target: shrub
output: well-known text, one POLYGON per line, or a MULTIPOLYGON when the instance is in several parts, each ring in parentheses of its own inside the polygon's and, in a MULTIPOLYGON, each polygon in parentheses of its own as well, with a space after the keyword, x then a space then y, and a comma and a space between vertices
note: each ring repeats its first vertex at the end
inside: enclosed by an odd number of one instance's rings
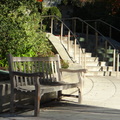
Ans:
POLYGON ((50 15, 54 15, 60 18, 62 17, 61 13, 59 9, 57 7, 53 6, 54 7, 50 7, 48 15, 49 14, 50 15))
POLYGON ((41 31, 39 27, 40 15, 38 11, 37 4, 40 4, 33 0, 28 0, 30 1, 22 0, 19 1, 15 0, 10 0, 12 1, 6 0, 7 1, 1 0, 0 3, 0 9, 1 7, 0 14, 0 55, 0 64, 2 67, 7 66, 6 54, 11 53, 16 56, 37 56, 38 53, 40 53, 45 56, 47 54, 51 51, 51 47, 49 43, 47 37, 46 39, 46 34, 41 31))
POLYGON ((61 67, 66 69, 67 68, 69 67, 69 62, 61 59, 61 67))

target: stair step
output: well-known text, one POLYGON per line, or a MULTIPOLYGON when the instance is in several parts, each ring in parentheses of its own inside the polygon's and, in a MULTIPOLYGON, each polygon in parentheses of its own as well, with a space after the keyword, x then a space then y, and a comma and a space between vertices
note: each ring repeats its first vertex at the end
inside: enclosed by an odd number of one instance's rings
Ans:
POLYGON ((106 66, 106 62, 102 61, 98 62, 100 63, 100 66, 106 66))
POLYGON ((90 62, 94 61, 98 61, 98 57, 86 57, 86 61, 92 61, 90 62))
POLYGON ((82 50, 85 54, 86 49, 84 48, 82 48, 82 50))
POLYGON ((86 66, 99 66, 99 62, 97 61, 86 61, 86 66))
MULTIPOLYGON (((96 57, 92 57, 92 53, 88 52, 86 52, 86 46, 84 41, 84 37, 82 38, 80 38, 81 45, 81 47, 83 42, 84 48, 83 47, 81 48, 83 53, 85 53, 86 59, 86 68, 88 71, 86 74, 86 76, 107 76, 105 75, 110 76, 116 76, 117 73, 113 71, 113 67, 111 66, 106 66, 106 62, 102 61, 99 61, 100 58, 96 57)), ((85 66, 82 63, 82 60, 84 60, 84 56, 81 56, 85 54, 80 54, 80 50, 79 46, 80 48, 79 44, 76 44, 76 55, 74 59, 74 40, 71 39, 69 42, 70 42, 69 50, 68 52, 71 57, 72 58, 74 62, 75 62, 79 64, 72 63, 74 64, 70 64, 70 68, 72 69, 81 68, 85 66), (79 63, 80 61, 81 63, 79 63)), ((68 48, 68 38, 65 36, 64 35, 62 42, 66 49, 68 48)), ((106 57, 109 58, 110 63, 112 60, 110 59, 111 55, 113 52, 114 51, 110 49, 106 51, 110 54, 106 57)), ((100 48, 99 51, 102 55, 105 49, 104 48, 100 48)), ((88 48, 90 45, 91 44, 93 43, 88 43, 89 45, 88 48)), ((56 39, 61 37, 59 36, 60 37, 56 37, 56 39)))
POLYGON ((113 71, 113 66, 108 66, 108 70, 107 68, 108 71, 113 71))
POLYGON ((89 72, 85 73, 85 76, 114 76, 120 78, 120 73, 119 71, 118 76, 116 71, 109 72, 111 71, 87 71, 89 72))
POLYGON ((85 76, 105 76, 105 72, 101 71, 87 71, 89 72, 85 73, 85 76))
POLYGON ((86 69, 88 69, 88 71, 101 71, 101 66, 86 66, 86 69))
POLYGON ((109 72, 113 71, 113 67, 111 66, 102 66, 101 69, 103 71, 109 71, 109 72))
MULTIPOLYGON (((88 53, 82 54, 81 53, 81 57, 84 57, 85 54, 86 58, 91 58, 92 57, 92 53, 86 52, 88 53)), ((75 55, 78 56, 79 56, 79 54, 75 55)))
POLYGON ((87 76, 116 76, 111 74, 113 74, 113 72, 111 72, 105 71, 107 72, 101 71, 90 71, 84 74, 87 76))
POLYGON ((120 72, 117 73, 116 71, 114 71, 110 72, 110 75, 113 76, 118 76, 116 77, 120 78, 120 72))
MULTIPOLYGON (((91 59, 95 59, 96 58, 91 58, 92 53, 91 55, 91 53, 86 53, 86 58, 91 59)), ((74 55, 74 51, 70 50, 69 53, 73 55, 74 55)), ((76 52, 79 54, 76 54, 76 58, 79 57, 80 57, 79 52, 76 52)), ((85 56, 80 56, 83 57, 85 56)), ((92 61, 93 60, 91 60, 91 61, 92 61)))
POLYGON ((88 53, 87 51, 86 56, 87 57, 91 57, 92 55, 92 53, 88 53))
POLYGON ((101 70, 104 71, 108 71, 108 70, 107 66, 101 66, 101 70))

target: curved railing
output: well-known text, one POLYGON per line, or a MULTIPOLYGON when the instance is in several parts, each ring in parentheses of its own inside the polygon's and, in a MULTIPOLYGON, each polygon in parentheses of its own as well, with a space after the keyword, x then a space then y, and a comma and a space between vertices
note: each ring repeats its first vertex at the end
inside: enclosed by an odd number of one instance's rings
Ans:
MULTIPOLYGON (((97 29, 96 25, 96 23, 94 27, 93 25, 88 23, 88 21, 85 21, 77 17, 72 17, 74 18, 65 18, 62 20, 68 23, 68 22, 73 26, 70 26, 70 28, 73 32, 75 34, 79 36, 79 38, 81 46, 86 48, 86 51, 91 52, 92 52, 94 56, 99 57, 100 60, 102 61, 106 61, 108 67, 109 66, 113 66, 113 70, 118 70, 119 66, 119 62, 118 59, 119 59, 118 57, 120 48, 118 44, 117 43, 119 42, 114 42, 111 38, 110 36, 106 37, 106 34, 103 33, 97 29), (82 41, 81 39, 82 37, 82 41), (85 45, 82 45, 83 44, 85 45)), ((106 32, 106 30, 103 31, 106 32)), ((112 25, 111 28, 113 27, 112 25)))

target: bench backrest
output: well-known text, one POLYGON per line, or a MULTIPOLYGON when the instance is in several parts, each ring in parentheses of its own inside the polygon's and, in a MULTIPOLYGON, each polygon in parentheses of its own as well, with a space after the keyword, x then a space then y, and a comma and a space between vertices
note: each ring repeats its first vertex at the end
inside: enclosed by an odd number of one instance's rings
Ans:
MULTIPOLYGON (((8 56, 9 71, 11 75, 12 75, 12 72, 17 71, 17 72, 32 73, 37 73, 41 72, 45 74, 44 75, 40 80, 40 83, 46 83, 55 81, 59 81, 61 80, 59 68, 61 68, 60 59, 58 54, 53 57, 13 57, 10 53, 8 56)), ((34 84, 34 81, 31 79, 24 80, 19 77, 19 81, 18 79, 17 75, 12 82, 13 86, 24 85, 20 83, 25 83, 25 85, 32 84, 34 84)), ((13 80, 13 78, 10 79, 13 80)), ((13 77, 13 76, 9 76, 12 77, 13 77)))

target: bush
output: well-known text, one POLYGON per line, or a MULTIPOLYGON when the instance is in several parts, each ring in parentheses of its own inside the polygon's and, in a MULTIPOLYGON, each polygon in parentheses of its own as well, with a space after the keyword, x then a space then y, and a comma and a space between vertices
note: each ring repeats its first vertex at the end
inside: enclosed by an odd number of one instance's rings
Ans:
POLYGON ((62 17, 61 13, 59 9, 57 7, 53 6, 54 7, 50 7, 48 14, 50 15, 54 15, 60 18, 62 17))
POLYGON ((69 67, 69 62, 61 59, 61 67, 66 69, 67 68, 69 67))
POLYGON ((38 11, 37 4, 40 4, 33 0, 28 0, 30 1, 22 0, 19 1, 15 0, 10 0, 12 1, 6 0, 7 1, 1 0, 0 3, 0 9, 1 7, 0 14, 0 56, 0 64, 2 67, 7 66, 6 54, 10 53, 16 56, 37 56, 38 53, 45 56, 47 54, 51 51, 51 47, 49 43, 47 37, 46 39, 46 34, 41 31, 39 27, 40 15, 38 11))
POLYGON ((46 15, 54 15, 60 18, 62 17, 62 15, 60 11, 57 7, 53 6, 54 7, 44 7, 42 11, 41 15, 45 16, 46 15))

